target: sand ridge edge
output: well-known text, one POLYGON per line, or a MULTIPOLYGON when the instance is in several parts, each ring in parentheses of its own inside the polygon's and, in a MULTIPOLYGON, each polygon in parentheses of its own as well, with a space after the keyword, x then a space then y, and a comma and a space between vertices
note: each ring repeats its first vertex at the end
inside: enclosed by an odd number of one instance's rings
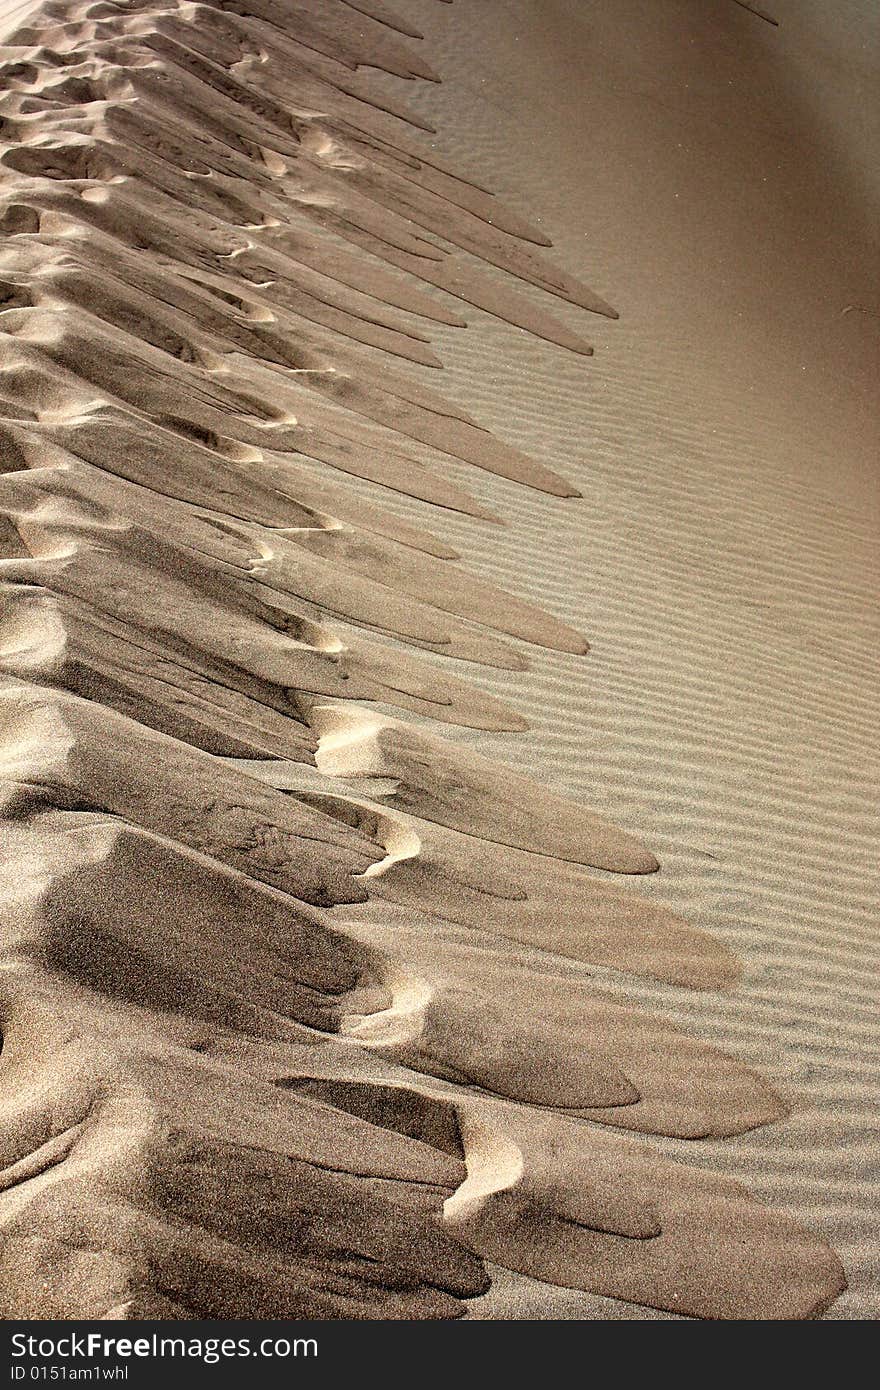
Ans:
POLYGON ((0 382, 3 625, 0 641, 4 830, 11 865, 3 1066, 6 1187, 0 1206, 3 1247, 19 1278, 5 1316, 453 1316, 486 1285, 481 1256, 540 1277, 705 1317, 811 1316, 843 1286, 840 1265, 824 1245, 732 1184, 650 1156, 609 1132, 614 1125, 679 1136, 734 1134, 784 1113, 770 1087, 746 1068, 649 1017, 585 999, 586 1029, 565 1029, 538 988, 511 1003, 510 972, 471 971, 428 941, 403 943, 393 924, 344 922, 339 910, 362 901, 415 903, 500 939, 487 899, 524 903, 565 881, 568 926, 551 948, 608 964, 707 989, 732 985, 736 967, 713 939, 579 871, 654 872, 658 861, 635 837, 437 735, 344 698, 488 731, 524 727, 517 713, 446 672, 427 652, 517 664, 497 635, 583 654, 587 642, 561 622, 454 569, 441 538, 410 533, 382 504, 366 507, 336 479, 339 471, 495 522, 443 477, 444 455, 563 500, 578 494, 563 478, 500 441, 393 359, 435 370, 424 329, 431 286, 585 355, 587 346, 493 281, 484 293, 448 244, 585 309, 611 317, 610 305, 545 260, 544 239, 478 187, 419 156, 403 112, 371 103, 364 67, 435 81, 435 73, 386 23, 338 0, 316 20, 305 5, 253 0, 246 4, 49 5, 10 37, 4 60, 0 382), (453 1153, 421 1133, 425 1118, 459 1135, 453 1153), (261 776, 265 761, 302 779, 261 776))

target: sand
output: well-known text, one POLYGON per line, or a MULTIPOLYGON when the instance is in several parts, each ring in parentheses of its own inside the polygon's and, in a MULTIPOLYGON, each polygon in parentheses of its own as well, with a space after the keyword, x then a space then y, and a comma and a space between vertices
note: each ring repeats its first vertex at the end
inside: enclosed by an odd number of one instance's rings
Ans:
POLYGON ((854 2, 831 36, 819 7, 778 4, 770 21, 741 4, 557 4, 412 1, 397 18, 384 5, 253 0, 221 5, 46 6, 5 33, 0 347, 3 807, 7 876, 0 1227, 7 1317, 873 1317, 871 1186, 876 1157, 873 739, 877 490, 874 472, 871 128, 827 77, 824 41, 854 88, 870 75, 865 16, 854 2))

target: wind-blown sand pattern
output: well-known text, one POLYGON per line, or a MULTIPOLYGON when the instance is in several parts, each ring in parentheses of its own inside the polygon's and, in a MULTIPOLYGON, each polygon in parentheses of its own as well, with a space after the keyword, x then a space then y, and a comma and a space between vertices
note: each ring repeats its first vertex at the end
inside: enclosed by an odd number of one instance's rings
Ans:
POLYGON ((704 994, 736 990, 742 967, 731 947, 628 879, 659 869, 635 817, 619 825, 498 755, 488 735, 531 735, 515 696, 521 672, 548 653, 582 662, 590 634, 462 565, 446 519, 465 519, 487 553, 518 523, 508 484, 558 518, 587 506, 576 483, 493 432, 439 390, 431 334, 462 328, 470 305, 577 360, 590 356, 588 317, 617 317, 604 298, 547 259, 548 238, 434 153, 427 122, 384 76, 437 82, 413 23, 374 0, 44 4, 5 23, 0 138, 0 420, 2 832, 6 847, 0 1209, 5 1318, 461 1317, 501 1271, 673 1313, 717 1319, 818 1316, 846 1287, 841 1262, 820 1234, 661 1140, 726 1140, 782 1121, 791 1100, 737 1056, 609 987, 606 969, 704 994))

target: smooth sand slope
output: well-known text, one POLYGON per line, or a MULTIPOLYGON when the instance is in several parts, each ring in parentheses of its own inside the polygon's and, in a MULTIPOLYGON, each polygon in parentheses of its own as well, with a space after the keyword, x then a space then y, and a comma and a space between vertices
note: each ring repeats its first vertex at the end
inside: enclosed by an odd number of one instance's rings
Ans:
MULTIPOLYGON (((859 920, 867 764, 854 754, 872 686, 865 561, 872 539, 860 357, 841 333, 869 333, 861 308, 839 314, 827 353, 858 362, 816 427, 779 403, 813 303, 801 304, 767 367, 744 366, 722 303, 712 306, 677 266, 670 203, 644 197, 650 160, 612 159, 643 127, 641 104, 620 100, 619 45, 640 33, 645 65, 666 48, 686 68, 702 41, 704 136, 717 65, 770 63, 747 26, 782 31, 733 3, 697 20, 690 5, 645 25, 644 7, 508 4, 497 35, 474 5, 421 0, 400 17, 374 1, 148 4, 46 5, 6 35, 0 162, 0 417, 2 825, 7 864, 0 1221, 7 1317, 308 1317, 603 1316, 810 1317, 825 1311, 847 1286, 820 1196, 836 1189, 834 1149, 820 1137, 835 1113, 862 1116, 853 1162, 870 1149, 868 1082, 835 1112, 868 1052, 817 1089, 793 1053, 826 996, 840 1010, 834 1041, 867 1047, 870 927, 859 920), (846 424, 848 445, 833 474, 791 465, 846 424), (584 96, 580 76, 590 43, 604 49, 604 93, 584 96), (841 606, 851 615, 833 665, 814 671, 841 606), (840 941, 813 918, 834 880, 840 941), (490 58, 494 81, 478 91, 464 52, 490 58), (774 424, 775 456, 760 455, 758 403, 774 424), (574 245, 547 251, 557 206, 574 245), (821 809, 845 790, 830 847, 821 809), (502 185, 532 212, 529 221, 486 190, 502 185)), ((752 305, 738 235, 728 235, 728 297, 752 305)), ((708 264, 719 236, 711 218, 690 234, 708 264)), ((834 259, 834 240, 806 248, 801 274, 834 259)), ((681 149, 660 121, 657 146, 681 149)))
POLYGON ((0 0, 0 38, 4 37, 26 21, 29 15, 40 7, 40 0, 0 0))

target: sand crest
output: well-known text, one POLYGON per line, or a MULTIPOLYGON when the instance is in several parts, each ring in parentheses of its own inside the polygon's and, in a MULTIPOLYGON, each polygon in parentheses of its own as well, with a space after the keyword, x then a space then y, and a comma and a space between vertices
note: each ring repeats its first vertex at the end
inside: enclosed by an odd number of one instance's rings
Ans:
POLYGON ((503 554, 528 505, 537 508, 544 553, 591 509, 577 480, 493 429, 439 384, 435 334, 456 341, 471 307, 588 373, 591 326, 618 318, 605 296, 553 261, 541 212, 527 219, 440 155, 405 84, 440 81, 414 17, 373 0, 238 0, 91 5, 56 1, 1 9, 0 221, 0 837, 4 841, 3 1054, 0 1076, 0 1253, 10 1272, 0 1304, 6 1318, 441 1318, 461 1316, 491 1288, 493 1269, 685 1316, 794 1319, 821 1314, 846 1286, 841 1262, 820 1235, 727 1176, 655 1140, 728 1140, 782 1121, 790 1103, 753 1065, 614 987, 612 971, 709 997, 736 989, 743 967, 731 945, 627 878, 657 873, 650 814, 606 815, 598 770, 594 800, 564 795, 495 736, 529 737, 535 714, 519 708, 530 664, 584 661, 592 638, 526 574, 498 585, 477 557, 503 554))

